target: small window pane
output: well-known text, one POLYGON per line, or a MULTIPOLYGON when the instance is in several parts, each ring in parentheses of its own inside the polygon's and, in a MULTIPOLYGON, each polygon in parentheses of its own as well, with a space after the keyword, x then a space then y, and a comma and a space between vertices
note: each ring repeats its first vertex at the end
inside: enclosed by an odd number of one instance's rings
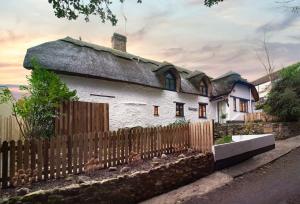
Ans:
POLYGON ((159 116, 159 112, 158 108, 160 108, 158 106, 154 106, 154 116, 159 116))
POLYGON ((178 116, 183 117, 184 115, 184 104, 180 103, 176 103, 176 116, 178 116))
POLYGON ((199 118, 206 118, 206 104, 199 104, 199 118))

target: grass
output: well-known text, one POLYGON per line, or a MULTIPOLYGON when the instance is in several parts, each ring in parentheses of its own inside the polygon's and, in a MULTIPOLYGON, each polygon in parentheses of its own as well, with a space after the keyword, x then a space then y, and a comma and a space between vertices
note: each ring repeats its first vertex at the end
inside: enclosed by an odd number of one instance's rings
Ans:
POLYGON ((232 136, 230 135, 226 135, 228 136, 225 136, 216 140, 215 143, 218 144, 223 144, 232 142, 232 136))

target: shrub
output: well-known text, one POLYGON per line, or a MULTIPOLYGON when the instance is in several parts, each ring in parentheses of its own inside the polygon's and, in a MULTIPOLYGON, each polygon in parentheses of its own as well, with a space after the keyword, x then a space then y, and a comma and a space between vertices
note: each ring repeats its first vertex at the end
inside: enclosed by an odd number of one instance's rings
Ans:
POLYGON ((223 144, 232 142, 232 136, 231 135, 227 135, 227 136, 222 137, 216 140, 215 143, 216 144, 223 144))

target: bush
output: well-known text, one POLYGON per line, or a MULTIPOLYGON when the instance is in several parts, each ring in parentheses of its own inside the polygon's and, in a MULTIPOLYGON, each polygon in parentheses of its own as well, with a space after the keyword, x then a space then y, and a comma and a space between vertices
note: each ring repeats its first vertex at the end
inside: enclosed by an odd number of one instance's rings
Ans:
POLYGON ((232 142, 232 136, 228 135, 223 137, 222 137, 216 140, 215 143, 216 144, 223 144, 232 142))
POLYGON ((71 100, 77 100, 76 91, 70 91, 66 85, 60 79, 55 73, 48 71, 40 66, 36 60, 32 60, 33 69, 31 73, 31 76, 27 77, 28 85, 24 86, 20 86, 20 89, 25 91, 27 93, 20 100, 16 101, 13 97, 9 89, 4 89, 0 94, 0 104, 9 102, 12 103, 12 109, 13 113, 17 120, 22 134, 24 138, 29 138, 36 137, 34 138, 44 137, 48 138, 54 135, 54 120, 59 114, 55 111, 61 102, 71 100), (23 123, 20 123, 20 119, 22 119, 23 123))
POLYGON ((279 75, 279 79, 273 83, 272 88, 268 96, 266 101, 263 106, 264 111, 269 114, 278 117, 282 121, 295 121, 299 120, 300 116, 300 63, 298 63, 285 68, 281 71, 279 75))
POLYGON ((190 122, 190 120, 181 119, 177 119, 175 122, 168 124, 171 125, 175 125, 173 126, 179 125, 183 125, 191 123, 190 122))

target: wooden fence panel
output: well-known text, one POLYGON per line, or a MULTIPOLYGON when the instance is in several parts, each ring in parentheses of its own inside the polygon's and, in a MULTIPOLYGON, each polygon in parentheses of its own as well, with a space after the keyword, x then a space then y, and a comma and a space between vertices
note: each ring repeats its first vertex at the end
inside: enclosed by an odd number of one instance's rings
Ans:
POLYGON ((248 113, 244 115, 244 119, 245 123, 251 122, 255 122, 259 121, 264 122, 269 122, 278 121, 278 118, 274 116, 269 115, 263 112, 257 112, 255 113, 248 113))
MULTIPOLYGON (((171 153, 175 152, 180 153, 188 148, 192 148, 198 151, 205 152, 211 152, 213 143, 213 121, 186 125, 161 127, 155 128, 142 128, 130 130, 126 129, 111 132, 107 131, 78 133, 74 134, 65 134, 57 135, 50 139, 33 139, 31 140, 3 142, 1 146, 0 157, 0 168, 1 166, 0 179, 3 188, 12 185, 11 181, 17 171, 21 169, 26 170, 31 168, 31 172, 36 172, 34 180, 36 179, 40 181, 50 179, 65 177, 69 174, 75 174, 83 172, 85 164, 93 158, 98 158, 100 162, 100 167, 105 168, 131 162, 133 154, 138 154, 143 159, 148 159, 159 156, 163 153, 171 153)), ((83 106, 95 111, 100 110, 102 106, 95 106, 87 104, 73 104, 72 107, 78 107, 83 106)), ((95 123, 90 128, 98 128, 101 124, 95 123)), ((62 125, 58 129, 65 130, 66 125, 62 125)), ((63 105, 62 110, 70 110, 63 105)), ((74 114, 74 119, 78 116, 74 114)))
MULTIPOLYGON (((18 124, 14 116, 0 116, 0 142, 14 140, 18 140, 22 138, 22 135, 18 124)), ((21 123, 23 122, 21 121, 20 121, 21 123)))
POLYGON ((65 134, 72 135, 80 133, 97 132, 109 131, 109 108, 108 104, 100 103, 93 103, 78 101, 72 101, 70 102, 65 102, 61 104, 57 111, 61 116, 55 120, 55 134, 58 135, 65 134))

